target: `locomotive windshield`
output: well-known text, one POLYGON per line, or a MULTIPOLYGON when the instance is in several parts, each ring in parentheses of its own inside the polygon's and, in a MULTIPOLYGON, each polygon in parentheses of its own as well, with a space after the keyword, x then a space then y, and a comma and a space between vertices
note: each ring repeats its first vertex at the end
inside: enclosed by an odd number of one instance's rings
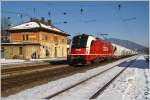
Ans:
POLYGON ((87 41, 88 37, 88 35, 79 35, 77 37, 76 35, 73 39, 72 46, 72 48, 86 48, 87 41))

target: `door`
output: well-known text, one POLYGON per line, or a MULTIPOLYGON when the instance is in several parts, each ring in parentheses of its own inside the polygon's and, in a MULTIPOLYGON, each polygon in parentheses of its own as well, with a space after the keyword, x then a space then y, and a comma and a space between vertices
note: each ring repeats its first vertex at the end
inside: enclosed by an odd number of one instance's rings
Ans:
POLYGON ((57 57, 57 47, 55 47, 55 57, 57 57))
POLYGON ((4 47, 1 47, 1 58, 4 58, 4 47))

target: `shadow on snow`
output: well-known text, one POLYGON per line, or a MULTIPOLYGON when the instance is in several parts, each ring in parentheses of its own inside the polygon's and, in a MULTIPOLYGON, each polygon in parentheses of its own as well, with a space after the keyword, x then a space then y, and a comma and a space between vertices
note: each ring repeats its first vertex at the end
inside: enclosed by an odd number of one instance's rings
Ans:
POLYGON ((57 60, 59 61, 55 60, 57 61, 46 61, 53 65, 59 65, 64 64, 68 64, 67 61, 68 60, 57 60))
POLYGON ((125 61, 125 62, 119 65, 119 67, 126 67, 128 64, 132 63, 131 65, 128 66, 130 68, 149 69, 149 62, 144 59, 137 59, 136 61, 133 62, 133 60, 130 61, 125 61), (133 63, 132 63, 133 62, 133 63))

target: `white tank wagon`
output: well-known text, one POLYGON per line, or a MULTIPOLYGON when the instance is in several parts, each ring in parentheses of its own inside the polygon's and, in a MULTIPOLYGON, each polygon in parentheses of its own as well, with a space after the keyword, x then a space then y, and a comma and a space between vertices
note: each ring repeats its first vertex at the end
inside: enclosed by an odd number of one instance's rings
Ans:
POLYGON ((113 43, 110 43, 113 45, 114 53, 114 57, 119 58, 132 55, 136 54, 138 53, 132 50, 117 44, 113 43))
POLYGON ((133 50, 131 50, 132 54, 135 54, 133 55, 138 54, 138 52, 133 50))
POLYGON ((128 52, 128 55, 134 55, 139 53, 131 49, 126 48, 128 52))

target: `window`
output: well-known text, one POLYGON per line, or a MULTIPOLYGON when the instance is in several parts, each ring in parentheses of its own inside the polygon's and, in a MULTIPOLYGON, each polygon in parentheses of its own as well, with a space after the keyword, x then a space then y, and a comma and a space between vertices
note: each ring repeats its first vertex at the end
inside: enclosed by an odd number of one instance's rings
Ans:
POLYGON ((4 47, 1 47, 1 52, 4 52, 4 47))
POLYGON ((47 34, 45 37, 46 42, 48 39, 47 34))
POLYGON ((22 49, 22 47, 19 47, 19 54, 22 55, 23 54, 22 49))
POLYGON ((92 40, 90 48, 92 45, 93 47, 94 41, 95 40, 92 40))
POLYGON ((58 37, 55 36, 54 38, 54 42, 58 42, 58 37))
POLYGON ((23 40, 28 40, 29 39, 29 35, 27 34, 23 34, 23 40))
POLYGON ((28 33, 26 36, 26 40, 28 40, 28 33))
POLYGON ((66 40, 62 39, 62 43, 65 43, 65 41, 66 40))
POLYGON ((23 40, 25 40, 25 34, 23 34, 23 40))

